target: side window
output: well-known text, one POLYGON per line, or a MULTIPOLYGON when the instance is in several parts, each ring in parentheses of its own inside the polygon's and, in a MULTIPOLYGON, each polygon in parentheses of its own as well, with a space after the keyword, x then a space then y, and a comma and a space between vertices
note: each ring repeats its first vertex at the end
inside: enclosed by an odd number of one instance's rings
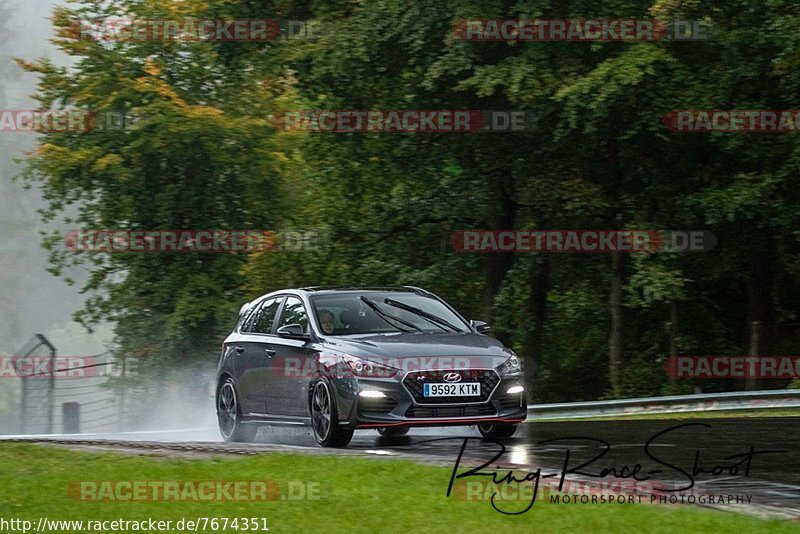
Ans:
POLYGON ((252 322, 251 319, 254 314, 254 310, 255 306, 252 306, 242 311, 241 311, 238 319, 236 328, 238 331, 245 332, 249 330, 250 323, 252 322))
POLYGON ((300 324, 303 328, 303 332, 308 332, 308 317, 302 302, 298 297, 287 297, 279 322, 278 328, 292 324, 300 324))
POLYGON ((274 298, 264 301, 256 312, 246 328, 247 331, 258 333, 267 334, 271 333, 273 324, 281 299, 279 298, 274 298))

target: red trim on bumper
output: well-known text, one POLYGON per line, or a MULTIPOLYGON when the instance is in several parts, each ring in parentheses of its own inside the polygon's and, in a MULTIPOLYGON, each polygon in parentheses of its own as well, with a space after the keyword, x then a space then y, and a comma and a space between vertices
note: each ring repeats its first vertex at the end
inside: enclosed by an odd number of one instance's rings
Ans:
POLYGON ((443 424, 453 424, 478 425, 488 423, 504 423, 517 424, 522 422, 526 419, 518 419, 500 418, 496 418, 473 419, 474 418, 464 419, 448 419, 444 418, 436 419, 423 419, 410 421, 378 423, 369 423, 359 424, 354 428, 358 429, 381 428, 403 426, 425 426, 443 424))

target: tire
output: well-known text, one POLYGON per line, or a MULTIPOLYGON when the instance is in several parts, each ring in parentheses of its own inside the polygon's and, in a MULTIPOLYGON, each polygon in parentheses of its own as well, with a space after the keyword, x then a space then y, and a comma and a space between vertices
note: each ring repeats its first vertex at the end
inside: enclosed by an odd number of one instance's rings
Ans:
POLYGON ((408 427, 387 427, 377 429, 378 433, 383 437, 399 437, 407 435, 411 429, 408 427))
POLYGON ((483 438, 509 438, 516 432, 518 425, 516 424, 498 424, 494 425, 478 425, 478 429, 483 438))
POLYGON ((322 447, 344 447, 351 441, 354 430, 342 428, 339 424, 338 411, 330 381, 324 377, 315 383, 311 393, 309 411, 310 409, 312 428, 316 440, 322 447))
POLYGON ((238 401, 238 396, 233 379, 229 377, 221 382, 217 395, 217 413, 219 429, 223 439, 227 442, 254 442, 258 432, 259 426, 250 423, 246 423, 242 421, 241 407, 238 401))

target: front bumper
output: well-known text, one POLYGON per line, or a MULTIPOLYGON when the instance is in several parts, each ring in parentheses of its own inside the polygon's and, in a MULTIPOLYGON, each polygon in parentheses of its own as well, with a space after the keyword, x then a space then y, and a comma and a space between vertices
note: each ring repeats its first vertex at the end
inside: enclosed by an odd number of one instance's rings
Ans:
POLYGON ((527 398, 525 391, 509 394, 508 390, 513 387, 522 385, 522 376, 501 377, 492 371, 497 379, 490 383, 493 389, 482 398, 462 402, 449 398, 438 402, 415 395, 398 379, 358 379, 357 391, 379 391, 385 396, 376 398, 354 395, 339 412, 348 416, 341 418, 341 424, 346 427, 357 429, 410 426, 456 426, 486 424, 515 424, 524 421, 527 416, 527 398))

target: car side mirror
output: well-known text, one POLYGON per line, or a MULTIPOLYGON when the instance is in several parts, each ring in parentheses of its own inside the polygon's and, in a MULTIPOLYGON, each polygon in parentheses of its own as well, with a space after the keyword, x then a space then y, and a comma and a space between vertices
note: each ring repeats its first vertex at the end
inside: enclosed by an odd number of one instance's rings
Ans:
POLYGON ((471 320, 470 324, 477 332, 482 334, 487 332, 491 329, 490 325, 483 321, 471 320))
POLYGON ((306 339, 311 337, 303 331, 303 327, 299 324, 290 324, 281 327, 277 330, 277 334, 282 337, 299 338, 306 339))

